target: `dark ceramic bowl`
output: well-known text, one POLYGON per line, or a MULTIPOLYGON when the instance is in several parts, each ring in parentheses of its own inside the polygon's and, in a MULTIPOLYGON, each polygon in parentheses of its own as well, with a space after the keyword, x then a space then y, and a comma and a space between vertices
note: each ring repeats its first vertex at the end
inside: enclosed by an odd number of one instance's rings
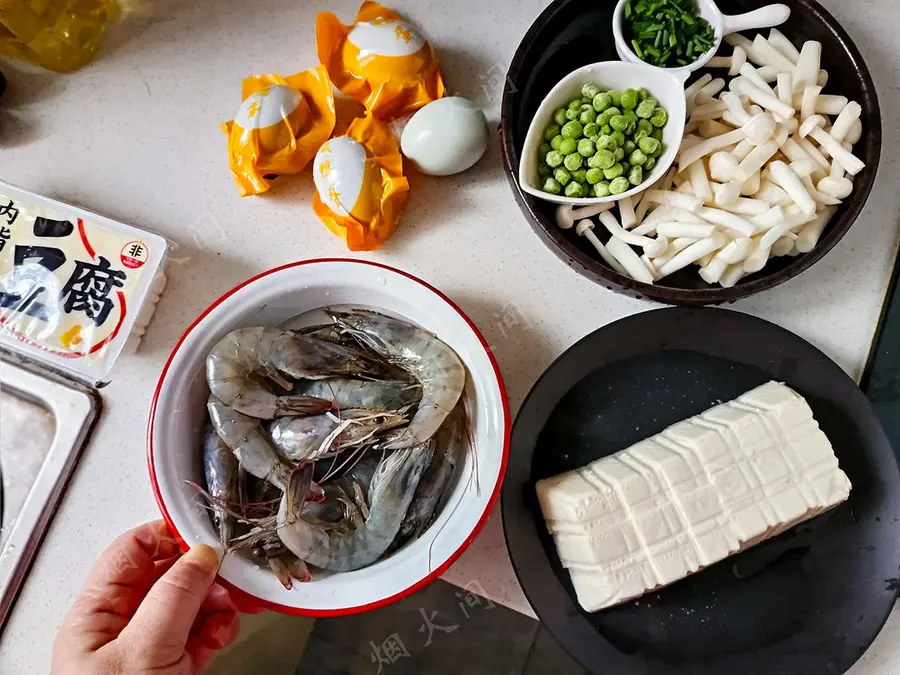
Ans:
MULTIPOLYGON (((581 274, 607 288, 669 304, 698 305, 730 302, 776 286, 801 273, 823 257, 845 234, 861 212, 871 190, 880 158, 882 134, 880 109, 873 80, 857 47, 834 17, 813 0, 783 0, 792 9, 790 20, 778 28, 799 47, 808 39, 822 42, 822 67, 828 71, 830 84, 824 88, 827 93, 844 95, 862 105, 863 134, 853 151, 867 166, 854 180, 854 192, 844 201, 812 251, 801 256, 772 258, 762 271, 749 275, 730 289, 704 283, 693 265, 650 286, 617 274, 600 259, 590 243, 575 234, 574 230, 561 231, 554 222, 555 205, 522 192, 517 180, 520 155, 529 125, 541 101, 556 83, 572 71, 586 64, 607 60, 617 60, 612 29, 613 0, 556 0, 539 16, 520 43, 509 69, 502 103, 501 134, 505 169, 517 202, 539 236, 566 263, 581 274)), ((760 4, 752 0, 722 0, 717 4, 725 14, 735 14, 755 9, 760 4)), ((730 55, 733 47, 723 42, 720 55, 730 55)), ((718 69, 708 71, 718 78, 726 71, 718 69)), ((703 69, 693 74, 692 81, 708 70, 703 69)), ((601 227, 594 230, 602 237, 601 227)))

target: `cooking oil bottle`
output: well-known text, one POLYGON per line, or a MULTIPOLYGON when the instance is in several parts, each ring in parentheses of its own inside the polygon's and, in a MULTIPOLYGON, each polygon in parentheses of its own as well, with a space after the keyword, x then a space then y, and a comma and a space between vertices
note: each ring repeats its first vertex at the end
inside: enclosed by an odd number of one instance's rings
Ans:
POLYGON ((119 17, 120 10, 118 0, 0 0, 0 53, 23 59, 57 72, 70 72, 82 67, 91 61, 107 28, 119 17))

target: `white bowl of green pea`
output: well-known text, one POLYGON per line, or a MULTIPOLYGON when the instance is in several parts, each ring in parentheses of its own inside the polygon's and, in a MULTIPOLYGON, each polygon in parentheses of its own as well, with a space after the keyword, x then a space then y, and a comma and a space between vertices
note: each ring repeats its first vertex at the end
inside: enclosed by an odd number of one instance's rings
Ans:
POLYGON ((520 159, 519 182, 525 192, 550 202, 580 206, 619 200, 642 191, 664 175, 674 161, 682 139, 686 114, 683 83, 662 69, 643 64, 619 62, 601 62, 582 67, 561 80, 543 100, 530 125, 520 159))

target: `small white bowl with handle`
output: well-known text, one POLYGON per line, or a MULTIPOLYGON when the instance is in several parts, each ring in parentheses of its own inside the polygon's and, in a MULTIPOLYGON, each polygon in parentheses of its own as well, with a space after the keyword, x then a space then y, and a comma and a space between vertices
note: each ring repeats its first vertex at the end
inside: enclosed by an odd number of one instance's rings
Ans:
MULTIPOLYGON (((696 0, 700 15, 709 22, 715 33, 715 40, 713 46, 701 55, 692 63, 685 66, 669 68, 662 68, 676 77, 682 82, 686 82, 691 73, 705 66, 718 50, 724 37, 735 32, 778 26, 789 19, 791 9, 785 4, 771 4, 746 13, 735 15, 724 15, 713 0, 696 0)), ((632 63, 645 63, 632 49, 631 45, 625 37, 623 28, 624 10, 627 0, 619 0, 613 13, 613 30, 617 54, 622 60, 632 63)))
POLYGON ((685 125, 686 109, 683 81, 663 69, 643 63, 609 61, 591 64, 578 69, 561 80, 543 100, 533 118, 527 133, 519 164, 519 184, 524 192, 553 203, 581 206, 617 201, 643 191, 664 175, 673 162, 680 147, 685 125), (541 188, 543 181, 538 172, 540 145, 545 142, 544 132, 553 121, 554 112, 560 107, 565 108, 570 100, 581 96, 581 87, 589 82, 603 90, 614 89, 621 90, 646 88, 668 113, 668 121, 663 130, 664 152, 641 184, 619 194, 602 197, 588 197, 574 198, 544 192, 541 188))

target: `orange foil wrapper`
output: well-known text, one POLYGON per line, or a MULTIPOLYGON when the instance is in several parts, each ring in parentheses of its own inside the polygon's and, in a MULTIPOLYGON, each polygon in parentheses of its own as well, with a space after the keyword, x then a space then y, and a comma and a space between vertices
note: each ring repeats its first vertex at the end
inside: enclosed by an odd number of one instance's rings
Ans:
POLYGON ((321 146, 314 162, 313 168, 316 191, 313 210, 334 234, 344 239, 348 248, 353 251, 376 250, 395 232, 408 197, 408 181, 403 174, 402 159, 396 138, 387 125, 368 114, 363 118, 357 118, 350 126, 346 135, 333 138, 321 146))
POLYGON ((265 176, 300 173, 333 132, 335 124, 335 109, 332 85, 325 67, 320 67, 284 78, 274 74, 258 75, 244 79, 241 106, 235 119, 221 126, 228 136, 229 166, 242 196, 259 194, 269 189, 270 184, 265 176))
POLYGON ((435 51, 417 29, 392 11, 373 2, 363 2, 353 26, 346 26, 332 13, 317 14, 316 35, 318 56, 335 85, 343 92, 363 103, 375 118, 388 121, 411 114, 428 103, 442 97, 445 89, 435 51))

